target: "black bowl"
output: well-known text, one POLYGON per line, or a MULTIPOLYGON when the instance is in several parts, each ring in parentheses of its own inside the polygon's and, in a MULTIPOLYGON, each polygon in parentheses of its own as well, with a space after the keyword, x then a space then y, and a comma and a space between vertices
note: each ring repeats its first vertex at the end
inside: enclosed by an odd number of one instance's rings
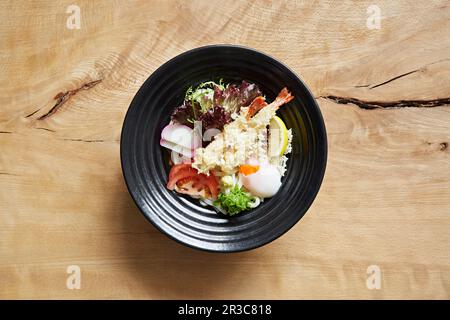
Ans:
POLYGON ((123 172, 129 191, 137 205, 148 220, 161 231, 177 241, 194 248, 218 252, 233 252, 246 250, 262 246, 282 235, 299 221, 311 205, 319 190, 325 171, 327 155, 327 143, 325 127, 322 116, 313 96, 304 83, 287 67, 273 58, 252 49, 228 45, 213 45, 194 49, 179 55, 162 65, 144 83, 134 98, 125 117, 121 138, 121 159, 123 172), (286 174, 281 188, 276 195, 248 213, 229 218, 216 213, 214 209, 201 206, 198 201, 166 189, 169 169, 167 153, 159 144, 162 128, 169 123, 171 114, 174 108, 182 103, 187 88, 208 80, 217 81, 222 78, 227 82, 250 81, 260 86, 268 101, 272 101, 283 87, 287 87, 295 97, 289 104, 280 108, 278 114, 293 131, 292 153, 289 157, 286 174))

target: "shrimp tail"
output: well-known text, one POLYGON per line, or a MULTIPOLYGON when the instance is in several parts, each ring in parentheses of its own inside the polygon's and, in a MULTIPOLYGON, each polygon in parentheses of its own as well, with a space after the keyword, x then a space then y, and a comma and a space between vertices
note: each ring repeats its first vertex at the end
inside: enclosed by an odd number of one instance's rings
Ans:
POLYGON ((258 96, 252 101, 249 107, 247 114, 247 120, 251 118, 254 115, 260 110, 266 106, 267 106, 267 102, 266 102, 264 97, 260 96, 258 96))
POLYGON ((287 103, 291 101, 294 97, 287 89, 285 86, 279 93, 275 100, 271 103, 267 104, 264 97, 260 96, 256 97, 252 102, 249 107, 247 115, 247 120, 254 116, 258 111, 269 105, 270 106, 274 108, 276 110, 282 105, 287 103))
POLYGON ((294 97, 287 89, 285 86, 279 93, 278 95, 272 104, 275 104, 277 108, 284 104, 285 104, 291 101, 294 97))

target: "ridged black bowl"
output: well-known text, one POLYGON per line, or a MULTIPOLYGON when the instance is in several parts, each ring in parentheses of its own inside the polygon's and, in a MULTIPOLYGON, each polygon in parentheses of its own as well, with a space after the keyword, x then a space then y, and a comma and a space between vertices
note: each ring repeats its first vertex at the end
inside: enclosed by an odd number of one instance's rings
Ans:
POLYGON ((313 96, 304 83, 287 67, 273 58, 252 49, 227 45, 215 45, 194 49, 179 55, 162 65, 147 79, 134 98, 125 117, 121 139, 121 159, 123 172, 129 191, 137 205, 148 220, 161 231, 177 241, 191 247, 218 252, 233 252, 247 250, 261 246, 279 237, 299 221, 311 205, 320 187, 325 171, 327 155, 327 145, 326 132, 322 116, 313 96), (281 189, 273 198, 268 199, 257 208, 239 216, 228 218, 216 213, 213 209, 201 206, 198 201, 166 189, 169 169, 168 154, 159 144, 161 131, 169 122, 171 113, 175 107, 181 104, 187 88, 209 80, 218 81, 221 77, 227 82, 239 82, 245 80, 258 84, 268 101, 272 101, 283 87, 287 87, 295 97, 289 104, 281 107, 277 113, 293 131, 293 149, 288 161, 287 170, 281 189))

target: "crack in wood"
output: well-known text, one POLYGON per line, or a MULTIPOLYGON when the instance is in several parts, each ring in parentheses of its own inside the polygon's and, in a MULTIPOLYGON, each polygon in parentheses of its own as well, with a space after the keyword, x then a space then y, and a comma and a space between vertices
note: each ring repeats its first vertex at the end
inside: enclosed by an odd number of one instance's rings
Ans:
POLYGON ((41 110, 41 108, 38 109, 29 114, 24 117, 27 118, 28 118, 32 116, 37 113, 37 112, 41 110))
POLYGON ((35 129, 43 130, 51 132, 57 132, 54 130, 42 127, 36 127, 35 129))
POLYGON ((14 132, 8 131, 0 131, 0 134, 11 134, 14 132))
POLYGON ((401 74, 385 81, 375 85, 368 84, 362 85, 357 85, 353 87, 358 88, 368 88, 369 90, 382 86, 391 82, 397 80, 401 78, 417 72, 421 71, 421 69, 425 67, 424 65, 424 67, 411 71, 401 74))
POLYGON ((353 104, 359 107, 359 108, 369 110, 383 108, 402 108, 406 107, 427 108, 450 105, 450 98, 444 98, 425 100, 409 100, 387 101, 367 101, 349 97, 342 97, 331 95, 321 96, 317 97, 333 101, 338 104, 353 104))
POLYGON ((46 113, 38 118, 36 119, 38 120, 42 120, 50 116, 56 112, 59 108, 73 96, 79 92, 81 90, 88 90, 90 89, 102 81, 102 78, 97 80, 86 83, 80 87, 75 89, 64 92, 59 92, 54 98, 56 101, 55 105, 46 113))
POLYGON ((445 62, 450 60, 450 58, 446 58, 448 59, 443 59, 426 64, 421 67, 416 69, 399 75, 385 81, 378 84, 372 85, 371 84, 359 85, 353 86, 356 88, 369 88, 369 90, 385 85, 391 82, 399 79, 409 75, 423 70, 427 67, 438 63, 445 62))
POLYGON ((0 175, 17 176, 18 176, 20 175, 16 174, 5 172, 0 172, 0 175))
POLYGON ((69 138, 64 138, 60 140, 69 141, 77 142, 94 143, 113 143, 120 142, 120 140, 113 140, 95 139, 91 140, 87 139, 83 139, 69 138))
POLYGON ((373 89, 384 85, 401 78, 417 72, 421 70, 422 69, 417 69, 412 71, 411 71, 397 76, 383 82, 375 85, 370 86, 369 89, 373 89))
POLYGON ((79 142, 94 143, 99 143, 104 142, 106 141, 101 139, 95 140, 78 139, 74 139, 66 138, 62 140, 69 141, 79 142))

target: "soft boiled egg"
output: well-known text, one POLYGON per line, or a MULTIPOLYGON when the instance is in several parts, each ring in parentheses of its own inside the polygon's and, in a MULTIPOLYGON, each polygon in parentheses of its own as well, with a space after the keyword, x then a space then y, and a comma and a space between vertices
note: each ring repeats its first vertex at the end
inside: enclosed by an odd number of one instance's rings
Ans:
POLYGON ((243 185, 248 191, 254 195, 259 197, 266 198, 274 196, 278 191, 281 186, 281 175, 277 167, 267 163, 259 165, 245 165, 241 166, 239 175, 243 185))

